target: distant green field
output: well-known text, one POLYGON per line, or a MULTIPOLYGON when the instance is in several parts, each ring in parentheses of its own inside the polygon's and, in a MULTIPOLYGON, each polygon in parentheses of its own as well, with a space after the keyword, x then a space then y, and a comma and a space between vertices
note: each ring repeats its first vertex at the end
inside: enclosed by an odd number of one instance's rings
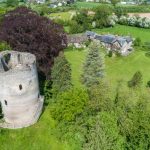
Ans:
POLYGON ((122 5, 118 4, 116 8, 121 7, 123 11, 128 12, 135 12, 133 13, 137 12, 141 13, 139 12, 143 13, 141 12, 145 13, 149 13, 150 11, 150 5, 146 4, 147 5, 122 5))
POLYGON ((99 33, 103 33, 101 34, 105 33, 110 34, 108 33, 123 35, 129 35, 135 38, 137 37, 141 38, 142 42, 150 42, 150 29, 146 29, 134 27, 129 26, 117 25, 115 27, 111 28, 98 29, 94 29, 93 31, 99 33))
POLYGON ((65 12, 55 13, 51 13, 49 16, 50 18, 55 19, 70 20, 73 14, 75 14, 75 11, 68 11, 70 12, 65 12))
POLYGON ((78 8, 92 8, 97 7, 101 5, 100 3, 88 2, 76 2, 75 6, 78 8))
MULTIPOLYGON (((134 12, 140 12, 138 13, 142 12, 145 13, 143 12, 147 13, 145 12, 150 12, 150 5, 146 4, 148 5, 127 5, 117 4, 116 7, 117 9, 118 7, 121 8, 126 12, 132 12, 136 13, 134 12)), ((104 5, 102 6, 107 5, 111 7, 114 8, 114 6, 110 4, 105 4, 93 2, 77 2, 76 1, 75 6, 80 9, 84 8, 88 9, 97 7, 101 5, 104 5)))
MULTIPOLYGON (((108 81, 110 81, 111 84, 115 86, 116 85, 118 81, 123 80, 125 83, 130 80, 134 73, 139 70, 142 72, 143 76, 144 86, 149 79, 150 81, 150 58, 145 56, 145 51, 139 50, 135 50, 133 53, 126 57, 111 57, 113 58, 106 57, 105 61, 106 67, 106 77, 108 81)), ((85 59, 86 54, 87 56, 87 51, 79 51, 73 50, 71 51, 66 51, 65 54, 72 66, 72 76, 73 82, 77 87, 82 85, 81 84, 80 82, 80 78, 82 71, 82 66, 85 59)), ((124 35, 130 35, 134 37, 139 37, 141 38, 143 42, 150 41, 149 37, 150 35, 150 30, 145 29, 141 29, 133 27, 119 26, 119 25, 113 28, 97 29, 93 31, 100 33, 110 33, 124 35)))

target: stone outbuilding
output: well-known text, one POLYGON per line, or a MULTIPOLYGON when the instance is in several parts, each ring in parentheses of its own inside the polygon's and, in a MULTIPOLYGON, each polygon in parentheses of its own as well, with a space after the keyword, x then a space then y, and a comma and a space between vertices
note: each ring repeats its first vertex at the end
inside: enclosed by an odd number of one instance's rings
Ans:
POLYGON ((67 38, 68 46, 74 46, 76 48, 84 48, 87 46, 83 43, 85 43, 90 39, 84 34, 71 34, 73 35, 68 35, 67 38))
POLYGON ((42 111, 44 98, 40 96, 39 87, 38 77, 36 65, 36 57, 32 54, 28 53, 24 53, 13 51, 5 51, 0 53, 0 101, 2 109, 3 117, 3 118, 0 124, 0 127, 13 129, 26 127, 36 123, 39 118, 42 111))

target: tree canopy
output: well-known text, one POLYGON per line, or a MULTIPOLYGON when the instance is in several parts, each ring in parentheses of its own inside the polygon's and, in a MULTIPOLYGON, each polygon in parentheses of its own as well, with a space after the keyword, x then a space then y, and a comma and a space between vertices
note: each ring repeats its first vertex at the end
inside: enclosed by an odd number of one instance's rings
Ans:
POLYGON ((52 80, 52 92, 53 96, 66 91, 72 87, 71 78, 71 67, 69 63, 65 57, 63 53, 60 53, 58 57, 56 58, 55 58, 53 67, 52 68, 51 78, 52 80))
POLYGON ((8 6, 14 7, 18 6, 19 2, 18 0, 7 0, 6 3, 8 7, 10 7, 8 6))
POLYGON ((39 71, 40 72, 42 72, 48 79, 50 76, 50 71, 53 64, 54 58, 54 57, 58 56, 59 52, 63 50, 66 46, 67 44, 66 35, 62 26, 55 23, 51 20, 45 17, 40 16, 35 12, 25 7, 19 7, 14 10, 9 12, 6 14, 0 27, 0 41, 6 41, 13 49, 14 50, 24 52, 29 52, 35 54, 37 58, 37 63, 39 71))
POLYGON ((142 73, 139 71, 137 71, 133 76, 131 80, 128 82, 128 86, 131 87, 140 87, 142 83, 142 73))

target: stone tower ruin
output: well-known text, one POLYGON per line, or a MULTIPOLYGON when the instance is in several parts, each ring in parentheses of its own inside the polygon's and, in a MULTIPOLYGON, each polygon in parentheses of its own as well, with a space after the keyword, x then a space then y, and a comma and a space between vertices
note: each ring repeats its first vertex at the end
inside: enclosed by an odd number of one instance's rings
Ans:
POLYGON ((13 51, 5 51, 0 53, 0 101, 2 109, 3 115, 4 116, 1 122, 0 123, 0 127, 7 128, 15 129, 16 128, 21 128, 29 126, 37 122, 42 111, 43 104, 44 98, 40 95, 38 78, 36 64, 36 59, 34 55, 29 53, 24 53, 13 51))

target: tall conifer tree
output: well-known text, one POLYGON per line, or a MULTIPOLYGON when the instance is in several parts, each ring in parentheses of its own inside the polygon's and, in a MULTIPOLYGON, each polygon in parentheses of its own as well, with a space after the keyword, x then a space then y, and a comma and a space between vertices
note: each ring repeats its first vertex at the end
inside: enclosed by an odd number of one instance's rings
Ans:
POLYGON ((86 60, 84 64, 82 78, 82 82, 85 86, 90 87, 94 85, 99 83, 100 79, 104 77, 104 58, 102 53, 100 53, 99 48, 99 44, 97 42, 93 42, 90 46, 89 49, 88 56, 87 54, 86 60))
POLYGON ((65 57, 63 53, 60 53, 58 57, 54 60, 54 66, 52 68, 52 72, 51 76, 52 80, 52 90, 53 96, 57 95, 58 93, 63 92, 69 89, 70 89, 71 85, 72 87, 71 80, 71 68, 69 63, 65 57))

